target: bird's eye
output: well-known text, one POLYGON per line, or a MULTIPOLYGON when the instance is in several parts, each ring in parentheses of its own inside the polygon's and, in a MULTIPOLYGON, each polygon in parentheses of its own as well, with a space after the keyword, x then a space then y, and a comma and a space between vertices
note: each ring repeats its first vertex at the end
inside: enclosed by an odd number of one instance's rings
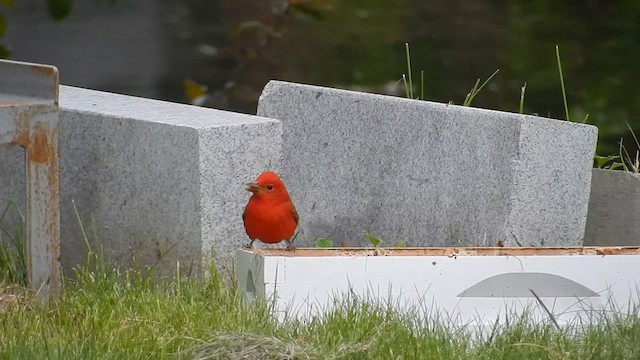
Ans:
POLYGON ((267 191, 268 190, 272 190, 273 189, 273 185, 270 184, 266 186, 267 191))

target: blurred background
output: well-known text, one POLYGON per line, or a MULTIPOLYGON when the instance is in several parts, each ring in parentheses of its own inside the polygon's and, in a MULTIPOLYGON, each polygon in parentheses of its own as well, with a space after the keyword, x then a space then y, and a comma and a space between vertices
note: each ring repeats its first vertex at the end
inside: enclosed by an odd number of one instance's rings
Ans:
POLYGON ((477 79, 486 80, 496 69, 501 70, 474 99, 472 106, 507 111, 519 111, 521 89, 526 82, 524 112, 560 119, 565 118, 555 47, 559 46, 571 120, 582 122, 588 113, 587 122, 599 126, 599 155, 617 154, 621 136, 631 152, 635 149, 627 121, 640 136, 640 0, 583 1, 531 0, 437 0, 106 0, 0 0, 0 55, 16 60, 52 64, 59 67, 62 84, 255 114, 259 93, 270 78, 401 96, 406 96, 401 76, 408 73, 404 43, 410 43, 413 80, 419 83, 420 72, 424 71, 424 99, 461 104, 477 79))

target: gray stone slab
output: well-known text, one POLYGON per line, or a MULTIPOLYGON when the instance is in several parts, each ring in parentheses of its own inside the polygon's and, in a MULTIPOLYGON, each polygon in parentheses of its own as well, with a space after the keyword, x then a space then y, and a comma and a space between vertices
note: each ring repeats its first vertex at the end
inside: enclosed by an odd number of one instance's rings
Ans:
MULTIPOLYGON (((4 217, 0 223, 0 231, 5 230, 13 234, 20 230, 15 226, 20 222, 20 218, 25 216, 26 202, 26 190, 25 186, 26 170, 26 156, 24 148, 16 146, 12 146, 8 147, 0 146, 0 215, 4 214, 4 217), (19 191, 10 195, 12 189, 19 189, 19 191), (13 202, 18 205, 18 209, 15 208, 13 202)), ((3 240, 7 240, 7 234, 5 233, 1 235, 3 240)))
POLYGON ((593 169, 592 175, 591 192, 585 236, 585 245, 596 246, 640 246, 640 174, 635 174, 623 171, 615 171, 600 169, 593 169))
MULTIPOLYGON (((72 203, 76 205, 92 247, 96 250, 101 246, 108 260, 124 267, 155 265, 159 274, 171 274, 179 260, 181 269, 198 273, 203 263, 209 261, 211 249, 222 259, 230 257, 233 250, 247 241, 242 225, 241 214, 249 195, 244 189, 244 184, 254 179, 261 171, 277 168, 281 154, 281 126, 277 121, 255 116, 113 94, 65 86, 60 87, 60 164, 62 260, 67 270, 74 264, 85 262, 87 248, 72 203)), ((23 199, 24 176, 8 174, 3 170, 15 169, 22 160, 14 149, 0 148, 0 208, 11 199, 23 199)))
POLYGON ((300 214, 301 244, 312 244, 318 237, 328 237, 337 244, 368 245, 361 232, 366 231, 383 239, 383 246, 392 246, 400 239, 412 246, 438 246, 495 245, 499 240, 514 246, 582 245, 584 232, 591 175, 591 168, 598 130, 593 126, 523 115, 275 81, 271 81, 264 89, 258 105, 258 115, 281 120, 283 128, 283 160, 282 175, 300 214))

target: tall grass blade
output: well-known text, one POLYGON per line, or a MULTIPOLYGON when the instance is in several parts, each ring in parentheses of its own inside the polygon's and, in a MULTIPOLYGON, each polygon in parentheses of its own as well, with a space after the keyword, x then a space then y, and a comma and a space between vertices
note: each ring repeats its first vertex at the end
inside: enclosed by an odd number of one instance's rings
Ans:
POLYGON ((26 223, 25 218, 20 209, 15 201, 11 200, 7 205, 0 216, 0 270, 3 274, 0 281, 8 281, 13 284, 26 285, 27 277, 27 261, 25 243, 25 227, 26 223), (18 223, 14 234, 3 226, 7 215, 12 207, 18 215, 18 223), (9 238, 11 244, 2 241, 2 232, 9 238))
POLYGON ((467 94, 463 103, 463 106, 469 106, 471 103, 472 97, 476 91, 479 85, 480 79, 477 79, 474 85, 468 94, 467 94))
POLYGON ((628 127, 637 146, 640 148, 640 142, 637 137, 634 131, 628 122, 626 122, 627 127, 628 127))
POLYGON ((589 117, 589 114, 586 114, 582 121, 582 122, 584 125, 587 121, 589 117))
POLYGON ((81 232, 86 245, 89 252, 91 253, 93 252, 90 245, 84 226, 75 203, 75 200, 72 200, 72 207, 73 207, 76 218, 80 227, 81 232))
POLYGON ((423 100, 425 99, 424 90, 424 70, 421 70, 421 86, 420 99, 423 100))
POLYGON ((405 43, 407 62, 407 66, 408 86, 409 84, 408 91, 408 97, 412 99, 414 98, 413 95, 413 89, 412 76, 411 63, 409 45, 408 43, 405 43))
POLYGON ((622 137, 619 144, 620 146, 619 151, 622 164, 624 170, 634 173, 640 173, 640 142, 637 137, 635 133, 628 122, 626 124, 630 131, 638 149, 635 154, 635 158, 631 156, 628 152, 626 148, 623 144, 623 139, 622 137))
POLYGON ((560 331, 561 329, 555 317, 541 299, 532 289, 528 289, 534 296, 539 305, 540 305, 547 314, 557 329, 560 331))
POLYGON ((522 114, 523 114, 524 108, 524 102, 525 94, 527 83, 525 82, 523 86, 524 87, 521 87, 520 101, 519 108, 519 113, 522 114))
POLYGON ((626 159, 628 158, 628 154, 623 144, 623 138, 620 138, 619 147, 619 151, 621 159, 622 166, 624 171, 629 171, 629 168, 628 168, 626 159))
POLYGON ((471 90, 467 95, 463 104, 463 106, 470 106, 473 100, 478 93, 497 75, 500 70, 498 69, 490 76, 480 85, 480 79, 477 79, 477 80, 475 84, 471 90))
POLYGON ((408 98, 412 98, 410 96, 410 92, 409 87, 406 76, 405 74, 402 75, 402 79, 405 89, 406 97, 408 98))
POLYGON ((559 74, 562 92, 565 111, 565 116, 567 121, 570 121, 570 117, 568 108, 568 104, 565 87, 561 62, 559 47, 557 44, 555 48, 556 50, 556 55, 559 74))

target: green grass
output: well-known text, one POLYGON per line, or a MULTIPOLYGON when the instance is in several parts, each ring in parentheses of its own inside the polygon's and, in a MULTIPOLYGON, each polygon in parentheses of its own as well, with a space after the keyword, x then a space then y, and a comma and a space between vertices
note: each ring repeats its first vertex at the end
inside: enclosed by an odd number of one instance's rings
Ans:
POLYGON ((635 145, 638 150, 634 154, 630 155, 623 143, 623 139, 622 137, 619 143, 619 159, 622 161, 619 163, 624 170, 632 173, 639 174, 640 172, 640 141, 631 127, 628 122, 626 127, 628 127, 633 138, 635 142, 635 145))
POLYGON ((640 352, 640 319, 637 314, 627 317, 611 315, 601 325, 588 327, 579 331, 558 330, 552 323, 533 324, 526 316, 516 317, 506 329, 475 342, 463 331, 448 325, 448 319, 425 319, 417 314, 397 312, 393 304, 378 305, 354 296, 345 297, 324 319, 316 319, 305 323, 289 320, 279 323, 272 317, 269 305, 265 302, 243 303, 233 283, 220 275, 212 265, 209 278, 182 278, 177 275, 172 279, 154 283, 144 270, 121 272, 106 265, 98 256, 90 255, 89 265, 76 269, 75 280, 66 280, 59 298, 42 303, 22 287, 6 287, 0 298, 0 359, 529 359, 634 359, 640 352))
POLYGON ((120 271, 108 265, 102 257, 89 250, 86 265, 77 267, 70 278, 65 279, 59 297, 46 302, 24 287, 24 257, 17 249, 22 249, 23 231, 3 229, 4 236, 18 242, 5 250, 7 261, 0 263, 0 274, 6 275, 0 284, 0 359, 488 359, 636 359, 640 351, 640 316, 638 310, 627 316, 610 312, 599 324, 578 328, 558 328, 554 321, 534 322, 525 314, 514 314, 501 330, 473 336, 472 330, 452 325, 448 318, 422 315, 432 313, 431 304, 401 312, 393 301, 381 303, 377 298, 364 299, 353 294, 336 299, 336 307, 323 318, 302 322, 292 319, 277 322, 268 301, 256 301, 247 305, 238 293, 235 282, 220 274, 212 263, 209 278, 181 277, 179 269, 173 278, 163 280, 153 276, 151 269, 120 271))
MULTIPOLYGON (((406 97, 410 99, 425 100, 424 70, 421 70, 420 77, 420 96, 414 96, 414 88, 415 86, 413 82, 412 69, 409 44, 405 42, 405 49, 407 65, 407 73, 402 75, 402 80, 404 85, 406 97)), ((485 82, 480 83, 481 79, 477 79, 470 91, 466 95, 462 105, 465 106, 471 106, 473 100, 490 81, 499 73, 499 68, 484 81, 485 82)), ((522 89, 521 106, 522 106, 524 99, 524 88, 522 89)))
POLYGON ((25 218, 15 201, 10 201, 0 214, 0 286, 5 283, 21 285, 26 284, 26 254, 24 246, 25 242, 25 218), (13 212, 16 218, 15 224, 9 225, 7 220, 13 212))

